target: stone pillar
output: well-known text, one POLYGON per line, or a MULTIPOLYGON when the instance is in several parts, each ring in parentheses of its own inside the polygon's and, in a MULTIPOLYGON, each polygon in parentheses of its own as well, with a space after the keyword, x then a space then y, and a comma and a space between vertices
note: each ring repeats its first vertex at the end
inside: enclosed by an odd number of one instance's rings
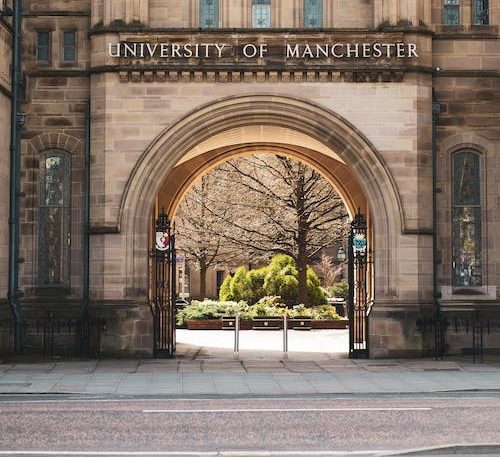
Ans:
POLYGON ((381 25, 390 26, 407 25, 417 27, 422 24, 429 26, 431 22, 431 4, 430 0, 374 0, 374 26, 378 27, 381 25))
POLYGON ((93 27, 100 23, 102 24, 104 19, 104 0, 92 0, 91 9, 91 26, 93 27))
POLYGON ((394 26, 398 24, 399 18, 399 4, 398 0, 375 0, 374 5, 374 27, 378 27, 382 25, 389 26, 394 26))
POLYGON ((104 11, 104 25, 109 25, 116 21, 122 22, 129 24, 136 22, 139 22, 145 26, 148 22, 149 15, 148 0, 105 0, 104 11))

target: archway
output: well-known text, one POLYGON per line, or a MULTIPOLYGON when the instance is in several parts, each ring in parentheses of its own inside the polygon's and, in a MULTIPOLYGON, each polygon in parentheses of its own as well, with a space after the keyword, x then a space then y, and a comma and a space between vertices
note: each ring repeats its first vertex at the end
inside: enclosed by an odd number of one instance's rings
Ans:
MULTIPOLYGON (((225 221, 216 231, 211 228, 220 223, 215 215, 220 210, 224 215, 226 210, 220 206, 222 202, 232 208, 239 205, 240 197, 228 204, 233 194, 242 195, 243 190, 238 191, 238 184, 245 174, 240 175, 237 181, 233 182, 228 193, 218 191, 219 187, 211 185, 211 192, 219 192, 216 201, 218 210, 208 201, 213 200, 213 195, 206 200, 200 193, 200 181, 207 185, 213 170, 220 175, 221 171, 220 166, 222 162, 241 163, 240 160, 247 164, 257 157, 279 157, 278 163, 297 164, 299 170, 309 169, 308 176, 322 176, 322 178, 305 179, 310 183, 320 179, 321 185, 315 187, 316 192, 324 192, 319 189, 336 189, 337 194, 331 190, 326 205, 339 205, 339 196, 343 202, 341 214, 348 214, 352 220, 357 211, 369 216, 368 202, 356 178, 348 167, 335 155, 325 148, 320 146, 321 151, 310 149, 317 146, 311 142, 302 141, 302 146, 280 143, 281 136, 271 128, 265 128, 270 137, 275 139, 275 143, 259 143, 261 135, 254 136, 253 127, 249 129, 242 128, 238 129, 238 138, 246 143, 224 146, 203 153, 204 148, 198 148, 197 154, 192 154, 185 160, 181 160, 167 177, 162 188, 159 193, 153 220, 157 220, 160 213, 166 213, 175 225, 177 256, 180 264, 177 268, 180 276, 176 293, 182 292, 181 297, 196 301, 184 311, 181 311, 179 316, 181 328, 185 328, 186 316, 191 320, 196 313, 200 313, 200 319, 216 306, 219 310, 226 306, 233 310, 236 304, 230 300, 239 301, 243 300, 246 304, 240 310, 249 321, 245 321, 245 329, 253 326, 254 332, 249 332, 253 335, 244 332, 242 336, 245 340, 245 350, 247 355, 260 346, 262 356, 269 357, 272 346, 276 346, 276 336, 270 337, 271 333, 259 329, 259 319, 250 316, 254 308, 259 309, 258 313, 273 313, 273 309, 282 311, 287 309, 288 315, 295 316, 297 304, 302 302, 313 308, 307 312, 314 313, 315 319, 340 319, 335 312, 335 306, 326 303, 326 296, 319 286, 319 278, 315 278, 319 288, 309 297, 316 297, 312 303, 308 303, 307 294, 300 296, 304 289, 305 279, 301 279, 300 272, 305 272, 304 259, 300 253, 308 252, 307 269, 307 278, 311 274, 315 276, 320 271, 320 258, 318 253, 314 254, 316 248, 313 239, 319 237, 331 237, 329 243, 320 248, 322 253, 328 262, 337 262, 337 250, 341 245, 345 246, 345 231, 349 223, 346 219, 342 219, 342 228, 336 228, 332 226, 327 230, 318 232, 310 238, 306 234, 308 247, 301 241, 302 249, 287 251, 277 250, 273 240, 277 230, 283 230, 281 241, 285 239, 291 231, 271 217, 273 228, 263 246, 257 247, 252 235, 248 239, 244 236, 238 237, 239 242, 230 241, 229 248, 227 244, 228 238, 224 238, 222 245, 227 247, 224 255, 220 240, 220 234, 225 233, 231 239, 240 219, 246 217, 243 213, 234 219, 225 221), (285 296, 272 286, 266 289, 266 297, 259 295, 264 289, 264 281, 262 276, 262 282, 259 287, 256 282, 257 275, 262 275, 263 270, 258 268, 266 267, 277 253, 285 253, 293 257, 298 273, 298 296, 285 292, 285 296), (255 287, 253 292, 236 293, 233 297, 227 290, 233 290, 233 286, 226 286, 226 292, 219 295, 220 287, 228 281, 236 270, 236 277, 241 278, 241 274, 245 275, 249 274, 255 287), (276 308, 268 305, 276 295, 283 296, 276 308), (253 253, 251 261, 249 251, 262 249, 259 261, 253 253), (181 204, 187 194, 192 196, 188 197, 190 211, 186 212, 186 206, 181 204), (185 206, 181 212, 181 216, 177 217, 177 209, 181 206, 185 206), (190 220, 188 230, 180 221, 185 221, 190 220), (191 195, 191 187, 197 187, 196 195, 191 195), (186 281, 185 269, 187 268, 190 280, 186 281), (189 256, 190 262, 185 262, 185 255, 189 256), (262 258, 262 252, 267 253, 268 257, 262 258), (199 207, 200 201, 205 201, 206 203, 199 207), (213 232, 211 236, 207 238, 205 234, 213 232), (247 273, 246 265, 252 271, 247 273), (207 223, 207 216, 212 223, 207 223), (204 259, 210 259, 207 264, 204 259), (328 312, 329 318, 324 316, 328 312), (256 304, 259 299, 263 301, 256 304), (302 162, 302 167, 297 163, 302 162), (318 298, 318 293, 323 298, 318 298), (218 300, 215 304, 213 300, 218 300), (184 241, 178 244, 180 240, 184 241)), ((346 325, 341 319, 335 322, 315 320, 308 324, 312 326, 302 328, 315 329, 310 335, 309 339, 303 337, 302 332, 295 332, 291 341, 294 346, 293 351, 297 357, 301 351, 310 353, 313 358, 321 357, 325 350, 329 351, 331 356, 341 354, 345 355, 349 346, 347 342, 348 336, 347 331, 340 331, 342 325, 346 325), (340 330, 331 331, 336 328, 340 330)), ((213 357, 214 351, 220 350, 220 344, 224 344, 226 348, 231 346, 231 335, 225 335, 226 332, 203 332, 203 330, 220 330, 221 323, 216 321, 191 321, 187 320, 188 328, 200 330, 196 333, 188 330, 177 330, 178 339, 182 344, 180 350, 181 358, 187 354, 196 354, 196 357, 213 357)), ((267 171, 271 166, 273 179, 280 176, 279 165, 276 169, 270 162, 259 162, 261 171, 256 173, 254 184, 263 183, 257 176, 261 174, 270 178, 267 171)), ((329 276, 320 276, 322 286, 327 287, 333 286, 334 282, 346 278, 347 267, 342 273, 337 272, 331 283, 322 282, 329 276)), ((248 225, 259 218, 258 204, 254 199, 254 209, 258 212, 247 221, 248 225)), ((337 305, 337 310, 341 317, 348 317, 342 303, 337 305)), ((291 204, 293 209, 292 214, 295 214, 294 202, 288 204, 277 213, 284 217, 287 213, 287 205, 291 204)), ((292 216, 287 227, 296 227, 302 225, 292 216)), ((303 191, 293 186, 286 193, 292 195, 303 191)), ((331 263, 330 272, 341 267, 342 263, 331 263)), ((220 142, 211 138, 211 144, 217 146, 224 143, 223 137, 220 142)), ((235 132, 231 132, 231 143, 238 143, 235 132)), ((246 213, 251 210, 248 205, 249 200, 242 204, 246 213)), ((314 202, 307 195, 303 201, 305 205, 314 202)), ((305 239, 297 232, 291 239, 305 239)), ((273 201, 268 201, 264 208, 269 208, 273 206, 273 201)), ((289 184, 284 181, 279 181, 286 189, 289 184)), ((152 231, 150 245, 154 244, 154 235, 152 231)), ((337 289, 329 289, 339 291, 342 283, 336 285, 337 289)), ((230 173, 230 169, 226 168, 223 174, 230 173)), ((322 211, 328 208, 322 203, 322 211)), ((372 289, 368 283, 367 291, 372 289)), ((361 341, 366 341, 364 335, 361 341)), ((260 229, 265 225, 263 221, 260 229)), ((292 326, 296 321, 292 319, 292 326)), ((330 295, 335 298, 339 295, 330 295)), ((224 189, 223 183, 224 177, 221 184, 224 189)), ((202 187, 206 190, 210 187, 202 187)), ((217 352, 219 358, 221 353, 217 352)), ((265 178, 264 182, 269 183, 265 178)), ((259 230, 261 236, 263 232, 259 230)), ((152 271, 157 271, 154 267, 152 271)))
MULTIPOLYGON (((370 142, 350 123, 336 114, 310 102, 282 96, 254 95, 242 97, 231 97, 203 107, 181 119, 160 135, 145 152, 130 177, 120 208, 121 229, 127 245, 133 247, 127 251, 126 266, 126 279, 131 295, 142 295, 148 285, 148 269, 147 265, 148 237, 152 211, 157 197, 166 180, 176 167, 187 169, 190 160, 198 161, 198 172, 210 165, 206 153, 215 154, 212 159, 219 153, 227 154, 237 146, 253 147, 244 136, 246 129, 261 130, 260 145, 265 144, 275 147, 276 137, 266 133, 266 128, 274 127, 287 132, 285 142, 281 137, 279 142, 293 154, 309 162, 313 166, 325 166, 326 157, 336 161, 337 166, 349 172, 349 177, 353 179, 353 187, 361 191, 371 216, 371 232, 374 238, 374 266, 376 273, 373 293, 383 295, 394 289, 395 265, 389 253, 396 248, 394 234, 401 234, 403 215, 398 193, 393 179, 379 154, 370 142), (206 149, 206 145, 221 136, 236 130, 243 132, 243 137, 230 139, 229 150, 218 151, 214 147, 206 149)), ((343 191, 347 203, 351 197, 350 209, 355 209, 354 191, 343 191)), ((331 172, 331 178, 338 186, 345 185, 331 172)))

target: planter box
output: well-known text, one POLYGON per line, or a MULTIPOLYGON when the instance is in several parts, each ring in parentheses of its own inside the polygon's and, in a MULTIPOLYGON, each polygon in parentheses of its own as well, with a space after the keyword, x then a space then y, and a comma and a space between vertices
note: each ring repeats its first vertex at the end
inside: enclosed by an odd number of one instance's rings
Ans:
POLYGON ((313 320, 312 323, 312 328, 315 329, 344 329, 348 328, 348 323, 349 323, 348 319, 341 319, 337 320, 313 320))
POLYGON ((222 330, 222 321, 219 319, 207 319, 205 320, 187 320, 187 328, 190 330, 222 330))
MULTIPOLYGON (((235 318, 234 318, 228 317, 230 318, 222 318, 222 327, 221 325, 222 330, 227 330, 234 331, 235 325, 235 318)), ((254 323, 250 320, 240 320, 240 330, 251 330, 254 323)))
POLYGON ((253 320, 253 330, 278 330, 283 329, 283 319, 279 317, 255 317, 253 320))
POLYGON ((293 329, 294 330, 300 330, 307 331, 312 329, 312 319, 308 318, 291 318, 293 319, 289 319, 288 324, 289 322, 289 328, 293 329))

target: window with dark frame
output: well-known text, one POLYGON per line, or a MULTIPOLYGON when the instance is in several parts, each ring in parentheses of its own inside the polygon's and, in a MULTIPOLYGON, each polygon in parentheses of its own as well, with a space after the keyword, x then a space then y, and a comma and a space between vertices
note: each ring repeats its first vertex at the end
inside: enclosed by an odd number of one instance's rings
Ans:
POLYGON ((472 10, 473 18, 473 25, 480 26, 489 25, 489 0, 473 0, 473 12, 472 10))
POLYGON ((62 63, 71 64, 76 63, 76 31, 67 31, 63 32, 62 55, 62 63))
POLYGON ((443 24, 447 26, 460 26, 460 0, 444 0, 443 24))
POLYGON ((271 28, 271 0, 252 0, 252 28, 271 28))
POLYGON ((323 0, 304 0, 304 28, 319 28, 323 27, 323 0))
POLYGON ((215 28, 219 28, 219 0, 200 0, 200 27, 204 29, 215 28))
POLYGON ((49 64, 50 62, 50 51, 51 45, 50 41, 51 33, 48 31, 37 31, 37 39, 36 58, 38 63, 49 64))
POLYGON ((38 283, 40 287, 69 287, 70 269, 69 261, 70 243, 70 185, 71 181, 70 176, 71 164, 69 155, 65 152, 51 151, 42 155, 40 164, 38 215, 38 283))
POLYGON ((463 150, 455 153, 452 157, 453 179, 452 212, 452 249, 453 287, 482 287, 482 219, 481 196, 481 156, 476 152, 469 150, 463 150))

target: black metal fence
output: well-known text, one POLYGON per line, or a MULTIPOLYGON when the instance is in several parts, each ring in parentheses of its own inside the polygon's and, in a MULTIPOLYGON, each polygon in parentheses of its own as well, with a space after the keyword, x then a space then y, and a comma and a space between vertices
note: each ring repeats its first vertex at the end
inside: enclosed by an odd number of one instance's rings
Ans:
MULTIPOLYGON (((45 317, 34 319, 25 319, 22 325, 23 339, 23 355, 33 355, 42 356, 44 361, 59 357, 69 357, 92 358, 100 356, 101 336, 106 327, 106 319, 98 318, 58 318, 49 312, 45 317)), ((9 336, 12 346, 14 338, 14 325, 5 323, 1 326, 9 329, 9 336)))
POLYGON ((456 336, 464 335, 466 343, 469 340, 470 346, 463 349, 466 355, 470 350, 474 363, 483 361, 486 348, 485 340, 487 335, 500 330, 500 322, 497 318, 493 318, 476 310, 460 311, 440 313, 431 318, 421 319, 417 321, 417 330, 423 333, 432 332, 434 337, 434 355, 436 359, 443 360, 444 356, 449 352, 449 346, 448 342, 451 335, 456 336))

